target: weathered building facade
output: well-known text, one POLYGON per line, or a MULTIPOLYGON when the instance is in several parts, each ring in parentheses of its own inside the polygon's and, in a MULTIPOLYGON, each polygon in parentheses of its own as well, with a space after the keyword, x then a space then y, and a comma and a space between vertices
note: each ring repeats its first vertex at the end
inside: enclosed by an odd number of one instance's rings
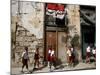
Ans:
POLYGON ((43 33, 44 19, 44 5, 43 3, 27 2, 19 1, 21 2, 14 2, 17 4, 12 5, 12 21, 11 30, 12 28, 11 32, 15 34, 12 34, 12 44, 14 47, 12 49, 12 57, 15 57, 15 61, 16 60, 21 57, 21 55, 25 47, 27 46, 29 50, 30 56, 30 57, 33 61, 34 51, 35 49, 36 51, 36 47, 39 47, 39 51, 41 56, 43 56, 44 50, 43 51, 44 47, 43 36, 44 31, 43 33), (13 14, 15 14, 17 15, 14 15, 15 19, 14 17, 13 19, 13 14))
MULTIPOLYGON (((19 56, 20 57, 23 50, 26 45, 29 49, 30 55, 31 56, 33 61, 33 59, 34 49, 35 51, 36 47, 39 47, 40 57, 41 55, 46 62, 47 58, 48 50, 51 46, 55 51, 56 57, 62 61, 64 63, 68 62, 67 61, 66 52, 67 47, 71 46, 72 44, 76 46, 75 47, 79 56, 78 58, 80 62, 82 58, 82 53, 83 51, 81 49, 81 29, 80 12, 80 5, 61 4, 51 3, 47 3, 33 2, 29 2, 21 1, 19 2, 12 2, 12 16, 11 14, 12 22, 11 26, 12 36, 12 55, 14 58, 13 54, 18 54, 19 56)), ((15 57, 16 59, 16 56, 15 57)))
MULTIPOLYGON (((66 5, 62 4, 48 3, 47 5, 46 3, 45 10, 45 30, 44 28, 45 32, 45 48, 46 52, 45 50, 46 53, 45 54, 47 58, 47 53, 49 48, 51 47, 54 48, 56 56, 63 62, 64 62, 68 61, 66 60, 67 56, 66 54, 66 50, 70 45, 71 47, 71 43, 70 43, 72 39, 76 34, 80 37, 80 16, 79 9, 79 5, 66 5), (61 11, 60 15, 61 14, 59 18, 59 13, 55 13, 55 11, 58 12, 56 11, 61 11), (50 5, 52 6, 54 7, 50 7, 50 5), (61 7, 63 8, 58 8, 61 7), (57 17, 54 16, 56 15, 57 17), (62 17, 63 15, 63 19, 62 17), (54 14, 51 14, 52 13, 54 14)), ((81 42, 79 40, 79 39, 77 41, 81 42)))

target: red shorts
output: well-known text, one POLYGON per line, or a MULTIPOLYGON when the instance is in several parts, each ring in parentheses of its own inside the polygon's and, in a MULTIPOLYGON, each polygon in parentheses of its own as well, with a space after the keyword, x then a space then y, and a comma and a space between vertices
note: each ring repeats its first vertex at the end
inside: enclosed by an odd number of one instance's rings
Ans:
POLYGON ((48 61, 52 60, 51 59, 49 54, 48 57, 48 61))
POLYGON ((86 56, 89 58, 90 56, 90 52, 87 52, 86 56))
POLYGON ((69 63, 72 59, 72 56, 69 56, 69 63))

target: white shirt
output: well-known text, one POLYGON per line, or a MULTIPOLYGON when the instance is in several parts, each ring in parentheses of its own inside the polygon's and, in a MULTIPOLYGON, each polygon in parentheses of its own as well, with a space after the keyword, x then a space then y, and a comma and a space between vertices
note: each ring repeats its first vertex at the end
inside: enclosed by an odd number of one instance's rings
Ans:
POLYGON ((68 56, 71 56, 71 52, 72 51, 68 50, 67 51, 68 56))
POLYGON ((92 51, 93 54, 96 54, 96 50, 94 48, 92 51))
POLYGON ((50 48, 48 52, 50 55, 51 51, 50 48))
POLYGON ((22 58, 24 56, 25 52, 25 50, 22 54, 22 58))
POLYGON ((50 57, 51 56, 55 55, 54 54, 54 49, 53 51, 52 49, 50 57))
POLYGON ((71 48, 72 53, 73 52, 73 48, 71 48))
POLYGON ((90 46, 88 46, 86 50, 88 52, 90 52, 90 46))

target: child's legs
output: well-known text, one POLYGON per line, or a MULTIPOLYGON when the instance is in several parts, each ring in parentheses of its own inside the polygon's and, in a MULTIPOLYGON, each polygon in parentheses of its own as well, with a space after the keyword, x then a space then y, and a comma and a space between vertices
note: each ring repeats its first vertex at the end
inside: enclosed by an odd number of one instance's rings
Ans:
POLYGON ((52 61, 50 61, 50 68, 51 70, 52 62, 52 61))
POLYGON ((25 59, 22 59, 22 65, 23 63, 22 67, 22 71, 25 65, 25 59))
POLYGON ((34 67, 35 69, 36 67, 36 60, 35 58, 34 67))
POLYGON ((39 69, 39 59, 37 59, 37 65, 39 69))

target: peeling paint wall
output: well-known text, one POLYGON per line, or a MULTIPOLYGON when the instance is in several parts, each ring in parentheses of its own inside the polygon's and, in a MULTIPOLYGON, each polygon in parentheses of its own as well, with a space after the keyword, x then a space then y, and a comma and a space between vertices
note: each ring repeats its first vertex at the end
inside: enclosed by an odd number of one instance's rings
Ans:
POLYGON ((16 34, 16 23, 18 22, 18 18, 17 13, 18 15, 17 11, 18 13, 18 0, 11 0, 11 46, 12 44, 11 51, 11 57, 15 59, 15 48, 16 34))
POLYGON ((76 32, 76 34, 80 35, 80 14, 79 9, 80 11, 79 5, 68 5, 67 9, 69 10, 67 11, 68 13, 69 25, 68 23, 70 34, 73 36, 76 32))
POLYGON ((61 59, 62 62, 66 63, 67 61, 66 46, 65 37, 66 37, 66 33, 62 32, 58 32, 58 58, 61 59))
POLYGON ((44 17, 44 4, 42 3, 26 2, 21 2, 21 14, 22 12, 21 18, 22 26, 28 30, 29 30, 30 33, 36 35, 36 37, 40 39, 41 38, 43 38, 43 31, 44 17))
POLYGON ((12 7, 12 9, 11 14, 12 12, 11 19, 11 32, 15 34, 12 34, 12 36, 15 40, 15 45, 13 49, 12 48, 12 52, 14 49, 15 57, 15 61, 16 59, 15 63, 16 62, 19 61, 20 63, 20 59, 19 58, 21 57, 22 51, 25 49, 23 48, 27 46, 29 50, 31 62, 32 62, 34 53, 34 49, 35 51, 36 47, 39 47, 40 56, 43 56, 43 29, 44 25, 43 27, 44 23, 44 5, 43 3, 29 2, 22 2, 24 1, 19 2, 19 3, 18 5, 18 0, 17 2, 13 2, 12 7))

